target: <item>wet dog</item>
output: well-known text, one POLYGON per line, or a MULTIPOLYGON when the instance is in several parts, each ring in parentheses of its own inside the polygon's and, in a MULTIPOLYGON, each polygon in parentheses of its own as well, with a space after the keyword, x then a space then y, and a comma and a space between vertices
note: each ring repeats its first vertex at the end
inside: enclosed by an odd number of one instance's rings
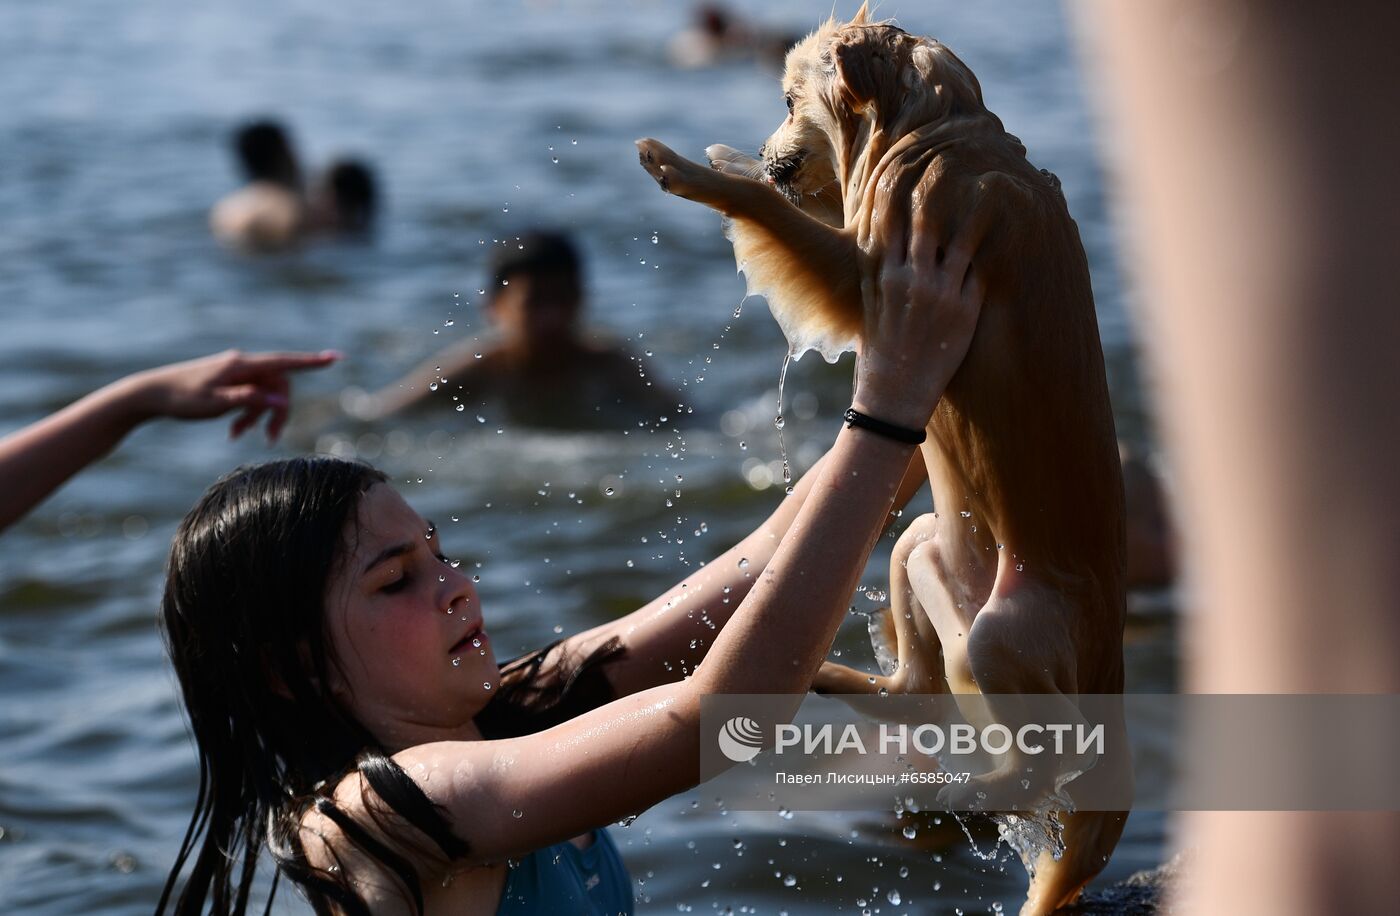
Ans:
MULTIPOLYGON (((888 668, 879 679, 832 663, 823 670, 815 689, 828 692, 982 693, 992 709, 1015 694, 1118 694, 1123 688, 1122 635, 1125 617, 1123 488, 1086 256, 1056 178, 1028 163, 1023 146, 984 105, 977 78, 945 45, 869 19, 864 6, 850 23, 828 22, 788 53, 782 87, 789 115, 753 160, 724 145, 708 148, 709 167, 686 160, 655 140, 638 141, 642 164, 665 190, 720 210, 750 292, 764 295, 796 352, 817 348, 829 360, 856 345, 862 324, 862 284, 872 281, 886 246, 902 245, 917 212, 942 244, 956 236, 976 243, 975 267, 986 288, 985 300, 971 347, 931 418, 923 451, 936 511, 916 519, 897 544, 890 572, 892 606, 871 629, 888 648, 888 668)), ((1123 829, 1124 812, 1060 814, 1065 853, 1031 852, 1032 881, 1025 913, 1047 913, 1073 900, 1105 863, 1123 829)), ((1083 784, 1131 780, 1122 767, 1104 765, 1082 775, 1083 784)), ((1011 759, 995 779, 1019 779, 1024 761, 1011 759)))

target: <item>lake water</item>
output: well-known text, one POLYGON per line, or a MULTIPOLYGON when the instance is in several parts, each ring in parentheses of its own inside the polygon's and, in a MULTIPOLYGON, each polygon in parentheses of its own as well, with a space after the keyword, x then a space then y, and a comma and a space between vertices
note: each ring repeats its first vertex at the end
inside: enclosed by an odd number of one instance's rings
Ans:
MULTIPOLYGON (((488 246, 538 221, 575 231, 588 258, 592 325, 641 355, 697 409, 685 425, 619 435, 547 435, 452 411, 375 428, 304 418, 275 450, 255 440, 228 444, 221 425, 156 424, 141 430, 0 539, 0 911, 32 914, 149 913, 186 824, 196 785, 194 760, 154 622, 165 552, 177 521, 215 476, 239 463, 316 449, 362 455, 390 471, 418 511, 439 521, 448 551, 480 566, 483 600, 500 658, 628 611, 746 532, 777 501, 776 383, 785 345, 760 300, 733 317, 744 291, 713 213, 661 194, 637 165, 632 139, 650 134, 693 156, 716 140, 754 149, 785 114, 775 72, 748 63, 684 72, 667 64, 664 43, 687 17, 682 4, 654 2, 239 2, 68 3, 0 5, 0 311, 0 432, 16 428, 131 370, 226 348, 340 348, 349 359, 299 385, 302 398, 332 400, 344 386, 379 386, 440 346, 484 334, 478 304, 488 246), (356 151, 378 164, 389 208, 372 246, 326 246, 259 260, 220 251, 204 229, 208 205, 235 183, 225 135, 239 119, 264 112, 287 119, 307 160, 356 151)), ((904 840, 896 815, 730 813, 703 788, 662 804, 615 834, 638 884, 640 912, 979 912, 1020 906, 1025 877, 1016 861, 983 862, 951 823, 904 840)), ((967 5, 922 0, 881 6, 908 30, 940 37, 978 72, 988 103, 1025 143, 1034 162, 1059 174, 1089 253, 1121 434, 1146 440, 1144 414, 1099 160, 1065 21, 1053 6, 1036 2, 967 5)), ((831 441, 849 396, 850 361, 831 368, 808 356, 787 375, 787 448, 800 471, 831 441)), ((1167 690, 1175 686, 1176 629, 1171 614, 1134 615, 1127 652, 1130 689, 1167 690)), ((1160 860, 1166 826, 1161 816, 1135 815, 1105 877, 1118 878, 1160 860)), ((764 22, 803 31, 831 10, 814 1, 741 4, 764 22)), ((870 665, 863 618, 853 617, 837 644, 845 660, 870 665)), ((883 587, 890 541, 884 541, 865 581, 883 587)), ((283 911, 305 909, 283 892, 283 911)))

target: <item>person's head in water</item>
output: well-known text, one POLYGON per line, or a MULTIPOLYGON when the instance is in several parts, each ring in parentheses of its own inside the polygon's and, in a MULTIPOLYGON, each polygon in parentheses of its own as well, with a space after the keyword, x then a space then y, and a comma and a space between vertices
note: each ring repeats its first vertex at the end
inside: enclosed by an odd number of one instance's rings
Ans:
POLYGON ((245 900, 261 845, 265 840, 281 868, 296 881, 339 902, 348 890, 336 875, 309 868, 298 835, 300 820, 322 786, 356 767, 393 808, 431 836, 451 859, 464 851, 415 785, 387 756, 401 749, 400 736, 385 733, 381 724, 410 707, 448 733, 473 719, 494 693, 500 675, 484 632, 470 645, 482 622, 473 582, 441 556, 435 532, 405 503, 380 472, 364 464, 328 458, 298 458, 237 470, 214 484, 185 518, 174 537, 161 609, 162 626, 198 747, 200 782, 198 807, 162 900, 161 910, 190 862, 175 912, 201 912, 205 900, 245 900))
POLYGON ((333 163, 321 178, 315 194, 315 205, 319 211, 318 217, 324 228, 339 232, 366 232, 372 227, 378 208, 378 189, 373 171, 365 162, 353 159, 342 159, 333 163))
POLYGON ((571 342, 576 338, 583 305, 583 273, 581 259, 573 242, 562 231, 532 230, 496 249, 490 263, 490 294, 486 306, 489 317, 512 345, 532 351, 546 352, 555 347, 571 342))
POLYGON ((301 184, 301 170, 287 132, 280 123, 266 118, 246 124, 237 130, 233 139, 238 160, 248 181, 264 181, 278 184, 291 189, 298 189, 301 184))

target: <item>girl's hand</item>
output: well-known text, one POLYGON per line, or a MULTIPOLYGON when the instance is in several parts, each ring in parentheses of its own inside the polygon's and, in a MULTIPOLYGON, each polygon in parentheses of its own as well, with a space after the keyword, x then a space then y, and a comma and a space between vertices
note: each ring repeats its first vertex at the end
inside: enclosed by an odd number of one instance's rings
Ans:
POLYGON ((863 282, 864 327, 858 351, 854 408, 880 419, 920 430, 927 424, 942 393, 965 356, 975 331, 984 295, 983 282, 973 267, 973 258, 990 224, 991 207, 974 209, 950 241, 939 238, 936 227, 922 208, 915 214, 912 233, 906 242, 901 231, 892 231, 876 279, 868 279, 863 282))
POLYGON ((230 427, 230 436, 235 439, 257 422, 264 413, 270 414, 266 428, 269 441, 275 441, 286 424, 290 406, 290 373, 327 366, 342 357, 335 350, 316 353, 267 353, 245 354, 234 349, 202 358, 145 371, 117 383, 126 390, 135 423, 157 417, 204 419, 221 416, 235 409, 242 409, 230 427))

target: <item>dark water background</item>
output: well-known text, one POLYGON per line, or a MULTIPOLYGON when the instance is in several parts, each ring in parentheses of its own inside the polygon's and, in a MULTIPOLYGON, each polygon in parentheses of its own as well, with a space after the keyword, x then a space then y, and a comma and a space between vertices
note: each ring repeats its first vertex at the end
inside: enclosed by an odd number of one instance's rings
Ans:
MULTIPOLYGON (((377 387, 440 346, 484 333, 477 307, 487 246, 538 220, 576 231, 588 258, 593 325, 641 354, 697 408, 688 428, 610 435, 544 435, 451 411, 374 428, 303 418, 280 447, 226 442, 221 425, 156 424, 141 431, 0 539, 0 913, 148 913, 185 826, 196 786, 192 752, 153 621, 165 551, 177 520, 215 476, 239 463, 314 449, 365 456, 389 470, 416 508, 439 521, 449 551, 481 566, 483 600, 501 658, 632 609, 746 532, 780 497, 770 480, 780 456, 771 422, 784 343, 760 300, 732 317, 744 291, 713 213, 661 194, 636 164, 632 139, 651 134, 696 157, 712 141, 754 149, 785 114, 775 73, 747 63, 683 72, 668 66, 663 45, 687 16, 683 4, 632 0, 522 3, 265 0, 202 3, 73 1, 0 5, 0 431, 12 430, 131 370, 226 348, 341 348, 350 359, 300 385, 300 395, 331 400, 343 386, 377 387), (236 120, 262 112, 287 118, 308 161, 351 150, 376 161, 389 197, 383 228, 372 247, 327 246, 253 260, 218 249, 204 229, 209 204, 234 185, 225 134, 236 120)), ((731 814, 701 787, 615 830, 647 912, 982 912, 1019 907, 1025 877, 1016 861, 978 859, 956 825, 924 823, 911 843, 893 814, 731 814)), ((1065 21, 1045 3, 889 2, 879 12, 947 43, 978 72, 989 105, 1025 143, 1034 162, 1059 174, 1089 253, 1121 435, 1147 437, 1098 156, 1065 21)), ((812 355, 788 373, 787 448, 802 469, 830 442, 849 394, 849 362, 829 368, 812 355)), ((1176 648, 1171 616, 1135 614, 1127 650, 1130 689, 1161 690, 1173 686, 1176 648)), ((1159 860, 1166 825, 1158 815, 1135 816, 1105 876, 1113 879, 1159 860)), ((831 11, 829 3, 743 3, 762 21, 805 31, 831 11)), ((838 644, 845 660, 868 661, 862 618, 853 618, 838 644)), ((865 580, 884 585, 888 540, 865 580)))

